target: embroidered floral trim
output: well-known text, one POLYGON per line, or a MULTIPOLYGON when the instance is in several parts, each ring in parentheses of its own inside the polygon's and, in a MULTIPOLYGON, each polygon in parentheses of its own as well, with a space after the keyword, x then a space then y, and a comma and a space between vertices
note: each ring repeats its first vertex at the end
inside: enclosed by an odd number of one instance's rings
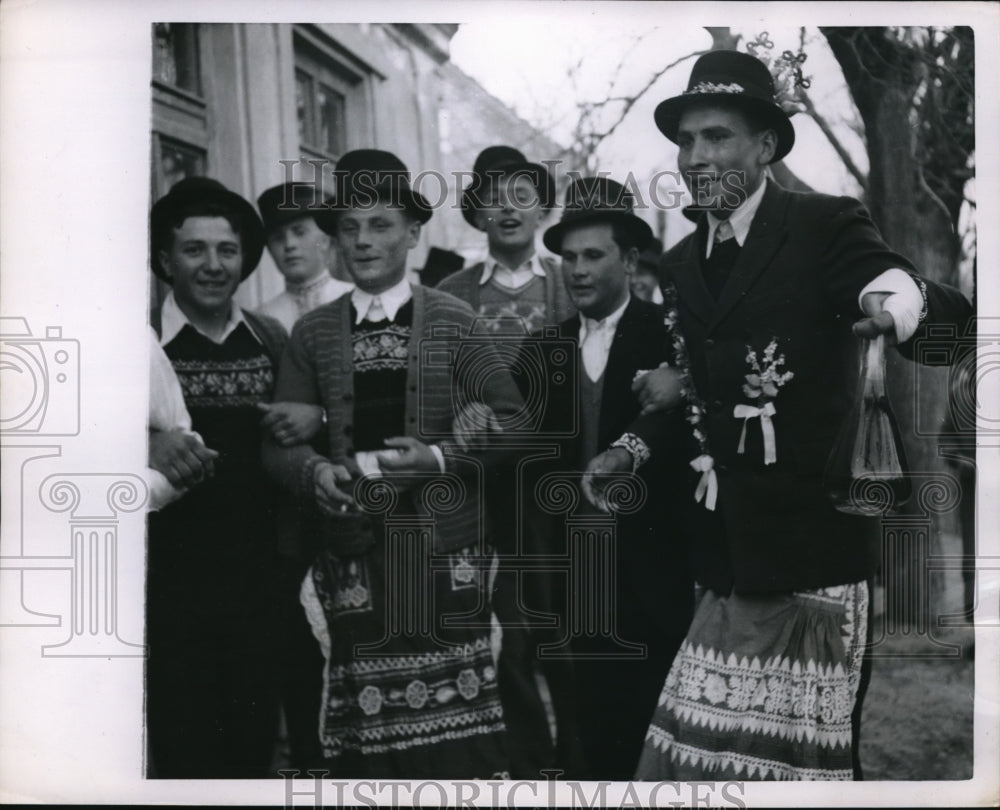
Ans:
POLYGON ((398 370, 407 368, 411 331, 410 327, 390 323, 376 331, 368 331, 357 333, 353 336, 353 360, 355 373, 382 370, 398 370))
POLYGON ((705 407, 695 388, 691 374, 690 361, 685 339, 680 330, 676 288, 671 284, 667 284, 663 290, 665 315, 664 324, 670 336, 674 355, 674 366, 681 375, 681 394, 685 403, 685 419, 691 427, 692 435, 698 445, 699 453, 691 462, 691 466, 702 474, 696 489, 695 497, 698 502, 704 498, 706 508, 714 511, 716 500, 715 495, 718 489, 717 480, 707 434, 703 426, 705 407), (711 493, 711 497, 706 497, 706 493, 711 493))
POLYGON ((651 452, 648 446, 639 436, 631 433, 625 433, 618 439, 613 442, 610 446, 612 448, 620 447, 628 451, 632 458, 632 472, 634 473, 651 458, 651 452))
POLYGON ((927 288, 926 282, 922 279, 915 277, 913 277, 920 291, 922 299, 922 306, 918 316, 917 322, 918 324, 924 321, 928 313, 927 288))
POLYGON ((735 82, 727 83, 717 83, 704 81, 699 83, 689 90, 685 91, 685 95, 708 93, 725 93, 729 94, 744 93, 746 89, 741 85, 735 82))

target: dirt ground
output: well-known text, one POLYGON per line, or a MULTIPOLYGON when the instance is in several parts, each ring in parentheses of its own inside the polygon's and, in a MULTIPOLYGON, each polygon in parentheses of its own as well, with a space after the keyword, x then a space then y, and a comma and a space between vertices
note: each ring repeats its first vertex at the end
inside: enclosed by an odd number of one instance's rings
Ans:
MULTIPOLYGON (((871 680, 863 710, 860 751, 865 780, 964 780, 973 777, 974 640, 971 625, 955 627, 934 627, 933 615, 928 633, 922 634, 910 626, 885 636, 883 588, 875 588, 875 637, 884 639, 875 649, 871 680)), ((934 603, 944 609, 960 610, 961 583, 956 576, 939 583, 946 591, 936 593, 934 603)))

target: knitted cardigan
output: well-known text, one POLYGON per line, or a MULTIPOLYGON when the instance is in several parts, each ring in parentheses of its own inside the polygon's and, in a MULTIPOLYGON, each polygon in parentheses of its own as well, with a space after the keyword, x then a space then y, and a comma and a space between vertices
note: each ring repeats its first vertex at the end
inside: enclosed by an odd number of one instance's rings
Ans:
MULTIPOLYGON (((413 285, 413 322, 406 380, 404 423, 405 434, 427 444, 438 444, 444 453, 446 469, 440 480, 445 488, 426 487, 423 506, 436 518, 434 547, 438 553, 467 545, 484 537, 484 515, 480 505, 485 481, 483 471, 501 457, 496 447, 464 452, 451 440, 456 404, 478 401, 488 405, 502 422, 522 409, 522 400, 491 339, 478 341, 467 337, 475 316, 467 304, 444 292, 413 285)), ((281 363, 274 399, 322 405, 327 415, 327 445, 322 455, 306 444, 286 449, 265 440, 264 464, 272 478, 307 501, 314 499, 313 477, 316 464, 328 459, 348 466, 355 453, 353 446, 354 385, 351 330, 351 295, 346 295, 307 314, 295 325, 281 363)))

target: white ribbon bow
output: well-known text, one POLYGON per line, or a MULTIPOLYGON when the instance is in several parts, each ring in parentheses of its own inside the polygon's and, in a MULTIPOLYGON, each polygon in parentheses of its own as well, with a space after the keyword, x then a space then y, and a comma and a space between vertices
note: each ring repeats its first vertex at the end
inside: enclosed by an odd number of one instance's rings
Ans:
POLYGON ((703 454, 692 460, 689 465, 697 472, 701 472, 701 476, 695 492, 695 500, 699 503, 705 497, 705 507, 709 510, 714 511, 716 503, 718 490, 718 482, 716 473, 714 469, 714 461, 711 455, 703 454))
POLYGON ((738 447, 738 454, 744 454, 747 422, 751 418, 760 417, 764 444, 764 464, 772 464, 776 462, 776 449, 774 428, 770 418, 777 412, 772 402, 767 402, 764 406, 758 407, 742 404, 736 405, 733 412, 734 418, 744 419, 738 447))

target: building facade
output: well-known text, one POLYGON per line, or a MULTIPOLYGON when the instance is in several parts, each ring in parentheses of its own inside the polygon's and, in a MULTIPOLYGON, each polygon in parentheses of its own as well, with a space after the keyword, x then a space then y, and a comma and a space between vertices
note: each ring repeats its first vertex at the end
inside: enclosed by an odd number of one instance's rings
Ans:
MULTIPOLYGON (((185 175, 206 174, 253 201, 266 188, 289 179, 319 182, 332 189, 330 174, 342 153, 359 148, 384 148, 399 155, 438 210, 423 230, 420 247, 412 253, 413 267, 421 267, 428 247, 434 245, 472 255, 485 248, 484 239, 464 222, 457 207, 462 183, 453 172, 469 172, 480 149, 496 142, 519 146, 532 158, 558 157, 560 149, 449 62, 449 43, 459 26, 452 24, 219 24, 155 23, 152 32, 151 196, 154 201, 185 175)), ((266 253, 259 268, 242 286, 236 297, 241 305, 252 308, 279 292, 284 283, 266 253)))

